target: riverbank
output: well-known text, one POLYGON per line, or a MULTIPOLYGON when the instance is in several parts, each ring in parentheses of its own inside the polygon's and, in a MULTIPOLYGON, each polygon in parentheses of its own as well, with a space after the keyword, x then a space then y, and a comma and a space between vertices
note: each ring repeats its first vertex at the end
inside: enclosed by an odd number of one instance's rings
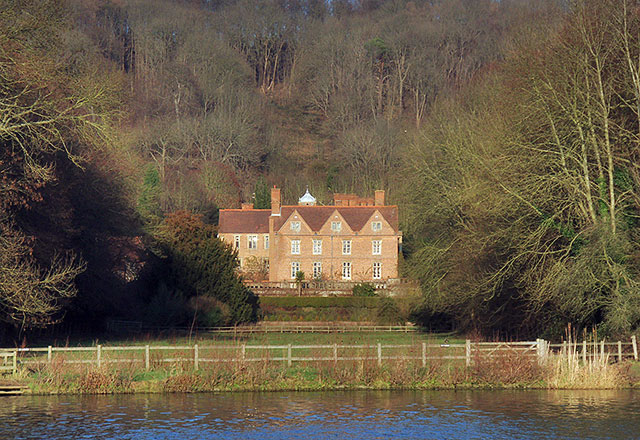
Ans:
POLYGON ((272 362, 221 364, 206 365, 195 371, 182 362, 146 371, 131 364, 114 368, 108 366, 99 367, 66 366, 62 363, 21 369, 10 381, 28 387, 28 394, 78 394, 214 392, 261 391, 313 391, 374 389, 379 390, 409 389, 414 390, 459 389, 615 389, 640 387, 640 364, 632 362, 611 365, 603 364, 569 365, 566 360, 551 357, 546 365, 540 365, 535 360, 520 356, 505 356, 498 358, 475 358, 471 366, 458 362, 430 362, 424 367, 408 361, 399 361, 378 365, 375 360, 346 362, 319 362, 290 366, 272 362))
POLYGON ((26 387, 31 394, 84 394, 202 392, 395 389, 429 390, 434 389, 611 389, 640 387, 640 364, 635 360, 635 339, 630 343, 578 343, 550 344, 543 340, 524 342, 477 342, 424 333, 353 332, 337 334, 287 333, 253 334, 238 338, 227 335, 211 335, 198 339, 122 340, 108 344, 13 349, 17 359, 18 370, 9 380, 26 387))

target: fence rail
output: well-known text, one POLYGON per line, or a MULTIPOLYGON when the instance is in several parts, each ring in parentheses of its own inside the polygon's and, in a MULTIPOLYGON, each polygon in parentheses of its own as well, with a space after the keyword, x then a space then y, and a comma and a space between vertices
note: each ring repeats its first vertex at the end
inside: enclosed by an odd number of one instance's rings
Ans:
POLYGON ((278 323, 277 322, 254 325, 222 327, 199 327, 195 328, 185 327, 160 327, 148 326, 138 321, 128 321, 112 320, 107 323, 107 330, 114 332, 128 332, 135 331, 139 332, 152 331, 170 331, 204 333, 230 334, 239 335, 261 333, 333 333, 360 332, 402 332, 406 333, 420 330, 420 328, 412 325, 342 325, 330 324, 324 325, 312 324, 308 325, 304 324, 278 323))
POLYGON ((101 366, 109 364, 125 363, 144 365, 145 370, 168 363, 182 362, 191 364, 196 371, 203 363, 274 362, 282 362, 290 366, 295 362, 307 362, 376 361, 379 366, 385 361, 418 361, 425 367, 428 360, 461 360, 469 367, 476 358, 515 355, 528 356, 543 363, 549 355, 579 354, 585 363, 592 357, 607 354, 611 361, 621 362, 625 359, 639 360, 635 335, 630 342, 612 342, 551 344, 544 340, 517 342, 476 342, 432 344, 425 342, 418 344, 390 345, 386 344, 362 345, 353 344, 285 345, 190 345, 158 346, 146 345, 136 346, 48 347, 0 349, 0 365, 7 365, 7 359, 11 359, 13 373, 18 365, 63 363, 67 364, 87 364, 101 366))
POLYGON ((0 349, 0 374, 5 373, 15 374, 17 370, 17 350, 8 350, 0 349))

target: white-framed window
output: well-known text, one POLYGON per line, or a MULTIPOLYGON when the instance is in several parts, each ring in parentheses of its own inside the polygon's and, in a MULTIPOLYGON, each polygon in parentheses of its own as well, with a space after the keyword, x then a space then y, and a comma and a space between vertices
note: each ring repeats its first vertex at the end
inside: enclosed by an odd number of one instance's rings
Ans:
POLYGON ((248 235, 247 238, 247 245, 248 249, 257 249, 258 245, 258 236, 256 235, 248 235))
POLYGON ((320 239, 313 239, 313 255, 321 255, 322 253, 322 240, 320 239))
POLYGON ((351 278, 351 262, 343 262, 342 269, 342 279, 346 280, 350 280, 351 278))
POLYGON ((269 249, 269 235, 264 235, 264 249, 269 249))
POLYGON ((343 240, 342 243, 342 254, 345 255, 351 255, 351 240, 343 240))
POLYGON ((382 241, 380 240, 372 240, 372 254, 375 255, 381 255, 381 247, 382 241))
POLYGON ((373 264, 373 268, 372 272, 373 276, 373 279, 381 279, 382 277, 382 272, 381 263, 379 262, 374 262, 373 264))
POLYGON ((313 277, 314 279, 318 279, 321 278, 322 274, 322 263, 320 262, 314 262, 313 265, 313 277))
POLYGON ((234 246, 237 250, 238 249, 240 248, 240 244, 241 236, 239 235, 234 235, 234 246))
POLYGON ((372 231, 377 232, 381 231, 382 229, 382 222, 380 221, 374 221, 371 223, 372 229, 372 231))
POLYGON ((300 263, 298 262, 292 262, 291 265, 291 278, 294 279, 295 279, 297 274, 300 270, 300 263))
POLYGON ((300 253, 300 240, 291 240, 291 254, 294 255, 299 255, 300 253))
POLYGON ((340 232, 341 230, 341 221, 332 221, 331 224, 331 230, 334 232, 340 232))
POLYGON ((300 221, 291 221, 290 226, 290 230, 294 232, 300 232, 301 228, 300 225, 300 221))

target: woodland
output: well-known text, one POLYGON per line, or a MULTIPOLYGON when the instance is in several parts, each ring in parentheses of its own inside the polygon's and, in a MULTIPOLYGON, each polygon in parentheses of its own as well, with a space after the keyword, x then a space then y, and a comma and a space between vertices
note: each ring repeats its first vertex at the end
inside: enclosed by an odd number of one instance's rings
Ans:
POLYGON ((144 319, 155 324, 221 325, 256 321, 260 316, 258 300, 237 278, 235 253, 215 238, 218 209, 238 207, 244 201, 266 209, 269 185, 282 187, 284 202, 294 203, 307 186, 320 202, 329 203, 332 192, 353 192, 365 197, 377 189, 386 189, 389 201, 399 206, 404 237, 401 271, 420 284, 420 299, 413 306, 410 319, 421 325, 493 335, 555 337, 571 322, 575 328, 595 328, 603 334, 625 334, 640 325, 640 161, 640 4, 629 0, 0 0, 0 321, 0 334, 20 335, 51 327, 83 332, 98 329, 112 319, 144 319))

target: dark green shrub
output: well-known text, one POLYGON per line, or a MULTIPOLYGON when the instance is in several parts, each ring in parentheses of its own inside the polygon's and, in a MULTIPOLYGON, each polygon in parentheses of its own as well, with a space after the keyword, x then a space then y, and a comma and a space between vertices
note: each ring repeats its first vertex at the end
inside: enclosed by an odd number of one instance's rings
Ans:
POLYGON ((400 310, 395 302, 392 298, 382 298, 378 309, 377 314, 378 321, 382 324, 394 325, 395 324, 404 324, 404 318, 400 310))
POLYGON ((376 291, 375 293, 375 288, 372 284, 368 283, 361 283, 355 285, 352 290, 354 297, 373 297, 377 296, 376 291))
POLYGON ((158 288, 156 295, 152 297, 146 309, 144 316, 144 320, 152 325, 161 326, 168 326, 184 324, 188 318, 188 314, 186 302, 183 294, 179 291, 169 289, 165 282, 160 282, 158 288))
POLYGON ((215 228, 202 222, 201 217, 185 211, 180 211, 168 215, 161 230, 162 242, 169 257, 169 270, 167 276, 170 283, 184 291, 187 297, 208 297, 226 305, 229 309, 227 324, 254 322, 258 319, 259 309, 258 298, 243 283, 236 271, 238 265, 237 254, 229 245, 217 238, 215 228))

